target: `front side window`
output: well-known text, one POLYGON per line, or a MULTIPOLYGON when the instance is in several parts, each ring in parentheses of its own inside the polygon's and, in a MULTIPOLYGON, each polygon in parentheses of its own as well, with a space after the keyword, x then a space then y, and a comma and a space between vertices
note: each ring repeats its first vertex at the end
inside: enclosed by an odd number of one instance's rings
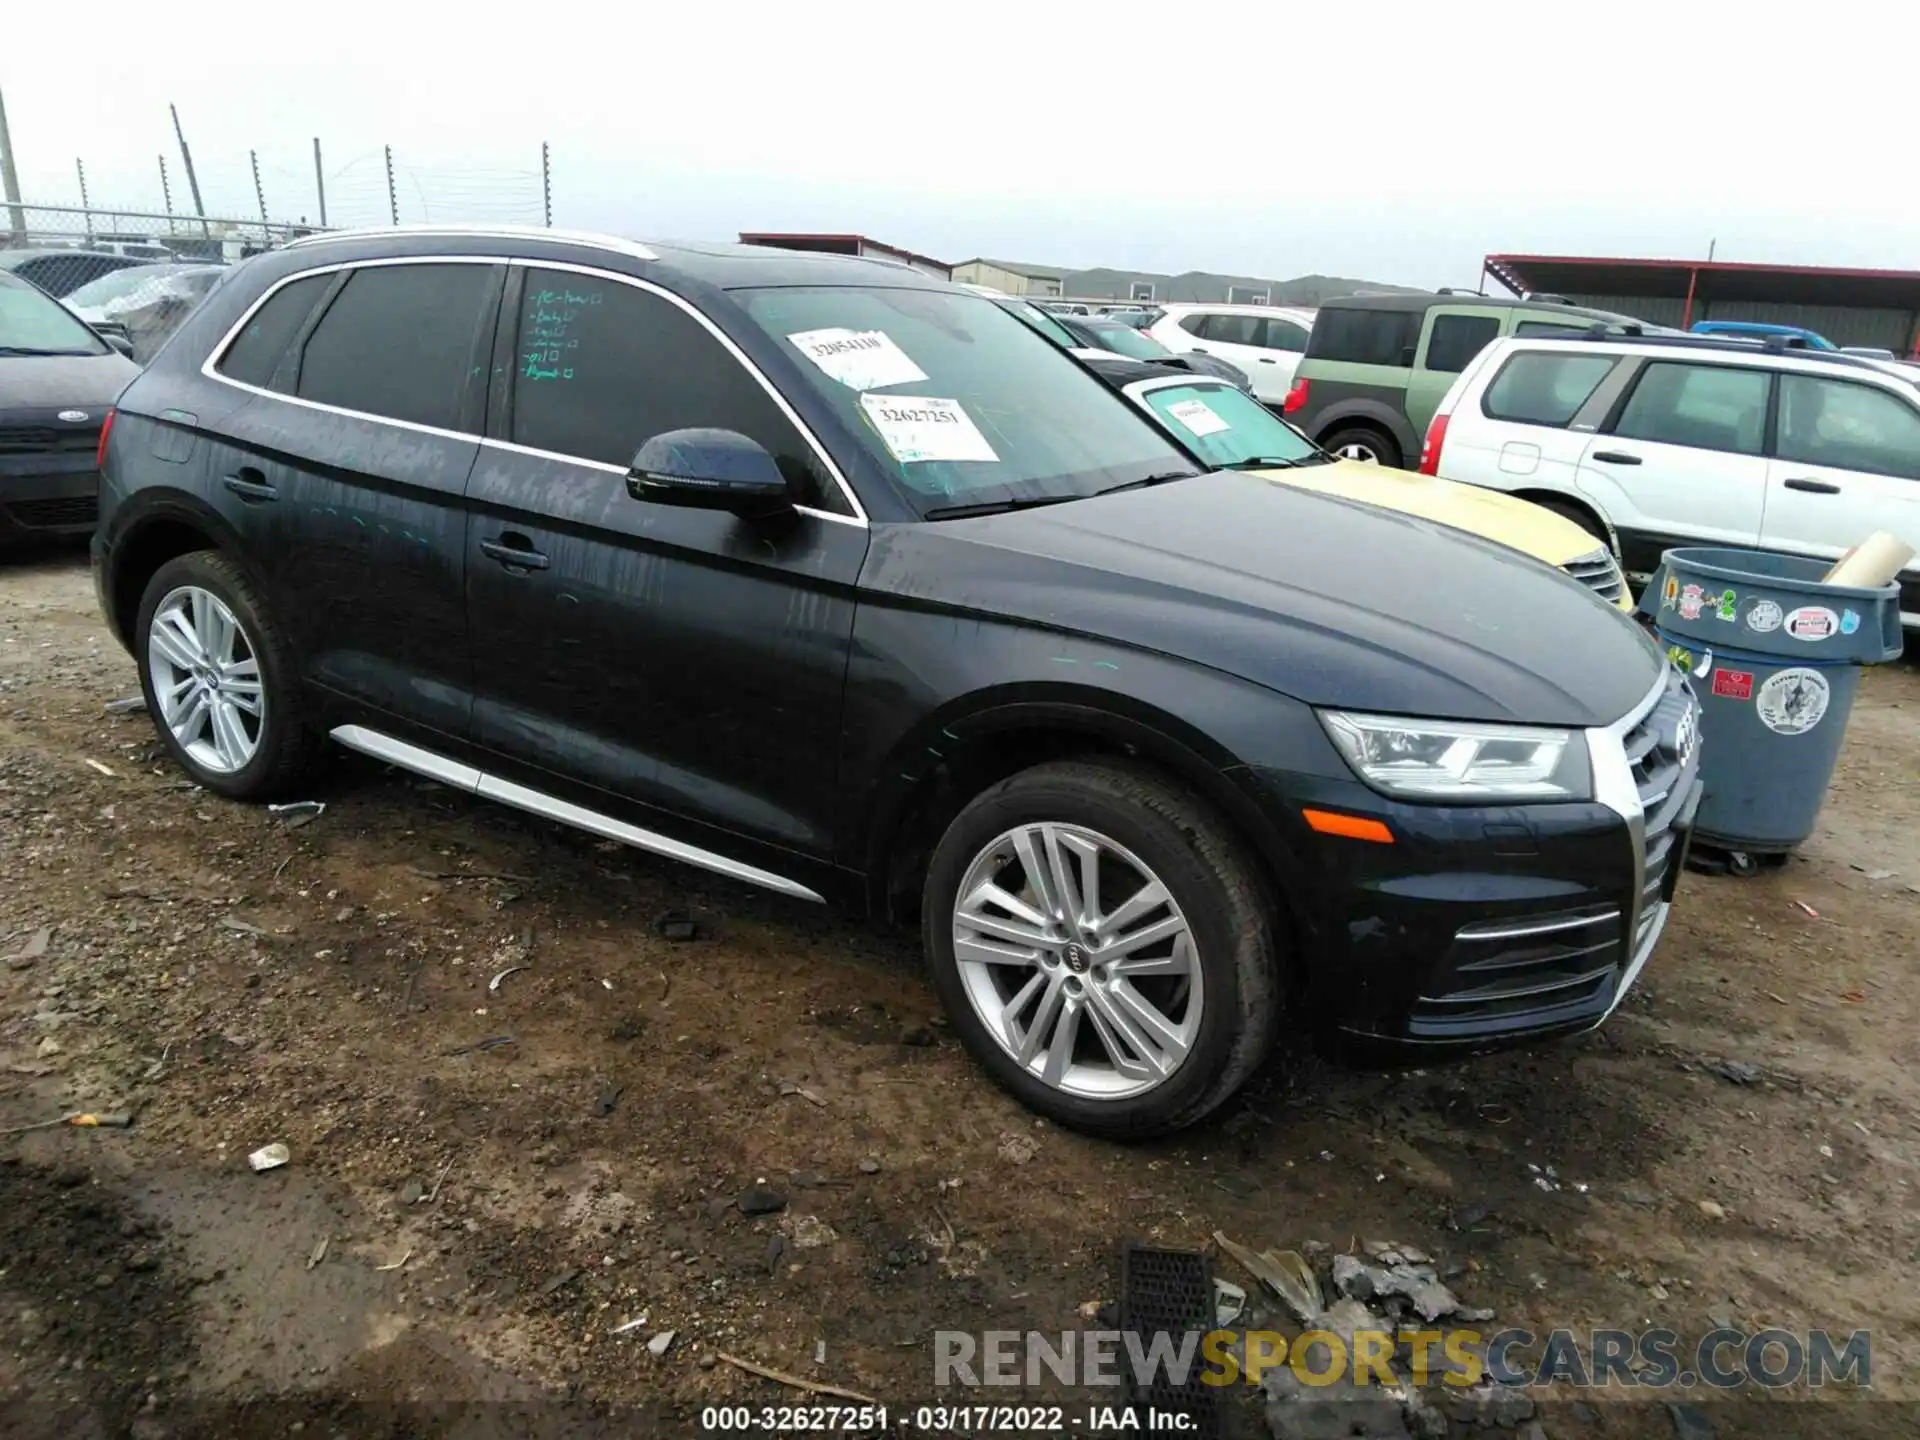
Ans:
POLYGON ((1416 311, 1336 307, 1326 307, 1317 315, 1307 349, 1310 357, 1336 362, 1366 364, 1402 368, 1412 363, 1409 352, 1416 346, 1422 315, 1416 311))
POLYGON ((1431 372, 1459 374, 1488 343, 1498 336, 1501 321, 1496 317, 1456 314, 1436 314, 1434 318, 1428 341, 1425 369, 1431 372))
POLYGON ((295 393, 302 399, 375 416, 448 430, 460 429, 462 408, 490 335, 499 272, 490 265, 421 263, 364 267, 354 270, 310 335, 303 350, 295 393))
POLYGON ((1169 384, 1135 392, 1175 437, 1217 469, 1259 464, 1288 465, 1319 461, 1324 458, 1317 447, 1255 400, 1231 385, 1201 382, 1188 384, 1169 384))
POLYGON ((216 372, 238 382, 266 388, 287 348, 335 276, 330 272, 301 277, 280 287, 252 316, 219 360, 216 372))
POLYGON ((1758 455, 1762 451, 1770 376, 1762 369, 1657 361, 1645 366, 1612 431, 1621 437, 1739 454, 1758 455))
POLYGON ((1511 356, 1488 387, 1482 402, 1483 413, 1496 420, 1561 427, 1568 425, 1615 366, 1615 357, 1547 351, 1518 351, 1511 356))
POLYGON ((1209 317, 1205 338, 1215 342, 1252 346, 1258 346, 1264 333, 1264 321, 1259 317, 1239 314, 1215 313, 1209 317))
POLYGON ((693 316, 657 294, 602 277, 529 268, 520 304, 510 440, 532 448, 627 468, 646 440, 673 430, 699 427, 732 430, 758 443, 775 459, 800 505, 849 514, 849 507, 799 432, 753 375, 693 316))
POLYGON ((0 357, 28 355, 100 355, 108 349, 88 328, 36 286, 9 274, 0 273, 0 357))
POLYGON ((1133 405, 983 297, 934 290, 782 287, 731 292, 755 325, 792 356, 805 380, 884 467, 922 515, 958 506, 1074 499, 1138 481, 1196 473, 1193 465, 1133 405))
POLYGON ((1876 387, 1797 374, 1782 374, 1777 449, 1780 460, 1920 480, 1920 415, 1912 405, 1876 387))

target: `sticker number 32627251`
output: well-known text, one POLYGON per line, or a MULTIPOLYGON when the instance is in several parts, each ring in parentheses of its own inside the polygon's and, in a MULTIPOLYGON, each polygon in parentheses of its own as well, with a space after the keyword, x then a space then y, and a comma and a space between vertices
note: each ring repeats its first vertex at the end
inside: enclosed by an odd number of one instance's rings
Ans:
POLYGON ((860 397, 861 406, 892 454, 903 463, 931 461, 963 461, 996 462, 999 457, 957 399, 953 399, 865 394, 860 397))

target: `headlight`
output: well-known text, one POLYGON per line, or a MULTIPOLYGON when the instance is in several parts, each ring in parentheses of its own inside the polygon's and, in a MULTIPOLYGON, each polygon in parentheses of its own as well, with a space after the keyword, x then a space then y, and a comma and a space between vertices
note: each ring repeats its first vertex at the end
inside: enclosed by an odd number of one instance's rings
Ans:
POLYGON ((1590 770, 1582 731, 1430 720, 1328 711, 1319 715, 1332 741, 1363 782, 1390 796, 1421 800, 1476 800, 1490 803, 1579 800, 1591 798, 1590 770))

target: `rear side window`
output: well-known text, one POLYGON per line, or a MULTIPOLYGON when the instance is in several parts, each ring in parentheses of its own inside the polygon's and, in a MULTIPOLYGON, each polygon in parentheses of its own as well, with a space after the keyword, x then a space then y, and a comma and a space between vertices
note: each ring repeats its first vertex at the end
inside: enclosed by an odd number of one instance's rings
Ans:
POLYGON ((1795 374, 1782 376, 1777 452, 1781 460, 1920 480, 1920 416, 1912 405, 1874 387, 1795 374))
POLYGON ((1770 376, 1765 370, 1659 361, 1646 365, 1612 430, 1619 437, 1755 456, 1762 451, 1770 376))
POLYGON ((837 488, 827 484, 808 445, 761 385, 699 322, 664 298, 621 283, 569 273, 528 270, 521 304, 510 438, 517 445, 627 468, 646 439, 681 428, 712 427, 740 432, 768 450, 806 505, 845 514, 847 508, 837 488))
POLYGON ((354 411, 449 430, 461 429, 461 413, 484 334, 489 342, 498 282, 496 268, 487 265, 421 263, 357 269, 318 323, 303 349, 296 394, 301 398, 354 411))
POLYGON ((238 382, 265 388, 286 349, 334 277, 330 272, 300 278, 282 286, 258 309, 229 346, 216 367, 216 372, 238 382))
POLYGON ((1458 373, 1489 343, 1499 334, 1500 322, 1496 317, 1450 314, 1435 315, 1428 341, 1425 369, 1431 372, 1458 373))
POLYGON ((1488 388, 1482 402, 1483 413, 1493 419, 1562 427, 1569 423, 1615 366, 1615 357, 1602 355, 1581 355, 1539 351, 1519 351, 1510 357, 1488 388))
POLYGON ((1321 309, 1315 321, 1307 353, 1312 357, 1334 362, 1404 367, 1411 363, 1408 353, 1416 346, 1422 316, 1421 312, 1331 307, 1321 309))
POLYGON ((1264 335, 1260 343, 1267 348, 1297 353, 1305 350, 1309 335, 1306 328, 1293 322, 1281 319, 1267 319, 1265 323, 1264 335))
POLYGON ((1208 323, 1211 317, 1203 313, 1190 313, 1179 317, 1176 323, 1186 332, 1197 337, 1206 338, 1208 323))
POLYGON ((1253 346, 1260 345, 1264 332, 1264 322, 1260 317, 1235 314, 1216 313, 1208 317, 1205 338, 1217 342, 1253 346))

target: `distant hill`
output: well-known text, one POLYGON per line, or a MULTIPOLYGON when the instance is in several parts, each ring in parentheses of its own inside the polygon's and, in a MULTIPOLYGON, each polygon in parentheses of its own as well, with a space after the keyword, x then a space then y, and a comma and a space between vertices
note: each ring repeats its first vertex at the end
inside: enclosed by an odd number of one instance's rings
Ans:
POLYGON ((1177 275, 1103 268, 1058 271, 1064 295, 1090 299, 1101 298, 1125 300, 1146 292, 1143 287, 1150 286, 1153 300, 1160 303, 1202 302, 1215 303, 1227 300, 1230 295, 1267 294, 1269 304, 1311 307, 1330 299, 1363 291, 1398 293, 1426 293, 1415 287, 1316 274, 1286 280, 1195 271, 1177 275))
POLYGON ((1278 305, 1315 306, 1326 300, 1354 294, 1364 291, 1403 294, 1429 293, 1419 287, 1410 287, 1379 282, 1313 274, 1274 283, 1270 297, 1271 303, 1278 305))

